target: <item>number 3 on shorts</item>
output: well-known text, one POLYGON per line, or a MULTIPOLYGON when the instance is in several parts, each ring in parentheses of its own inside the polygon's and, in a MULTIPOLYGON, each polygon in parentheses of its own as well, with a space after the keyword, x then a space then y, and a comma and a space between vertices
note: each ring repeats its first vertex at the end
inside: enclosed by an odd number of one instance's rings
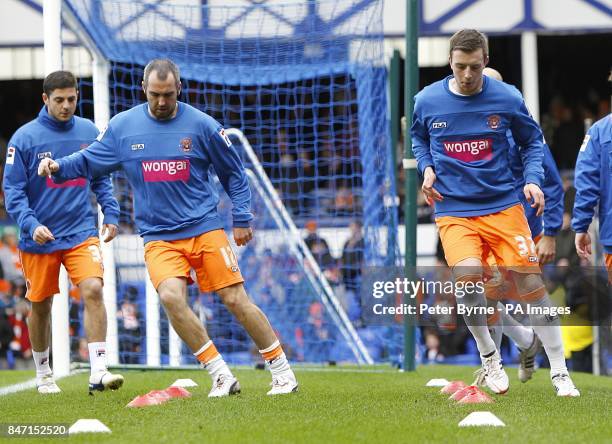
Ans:
POLYGON ((532 238, 530 237, 527 238, 523 236, 519 235, 514 237, 517 242, 518 249, 521 256, 529 256, 527 255, 536 256, 536 248, 532 238))
POLYGON ((90 252, 91 253, 93 262, 100 263, 102 262, 102 256, 100 248, 96 245, 91 245, 88 247, 90 252))

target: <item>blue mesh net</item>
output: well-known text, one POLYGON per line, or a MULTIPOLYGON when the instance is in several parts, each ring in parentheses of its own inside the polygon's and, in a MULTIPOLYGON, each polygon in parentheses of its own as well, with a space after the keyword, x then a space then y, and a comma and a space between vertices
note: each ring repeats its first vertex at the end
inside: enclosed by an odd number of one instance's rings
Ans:
MULTIPOLYGON (((237 6, 200 5, 199 0, 167 3, 126 0, 69 0, 65 3, 83 30, 110 63, 110 96, 111 116, 144 101, 141 84, 144 66, 150 59, 168 57, 180 66, 183 87, 181 99, 213 116, 227 128, 239 128, 248 139, 294 223, 300 228, 313 221, 331 244, 335 237, 346 239, 349 222, 357 221, 363 225, 363 240, 357 265, 342 259, 342 246, 314 256, 348 316, 364 338, 380 338, 361 323, 358 290, 358 270, 363 266, 395 264, 398 260, 396 243, 386 235, 397 230, 397 212, 388 133, 386 77, 383 54, 382 25, 382 0, 338 0, 266 2, 237 6)), ((255 230, 277 236, 264 236, 240 253, 240 263, 250 296, 262 307, 295 359, 314 361, 355 359, 318 287, 307 280, 304 262, 280 242, 271 242, 269 238, 282 236, 277 221, 259 195, 253 192, 253 206, 256 217, 255 230)), ((213 295, 200 295, 194 288, 189 295, 222 352, 235 354, 235 361, 250 361, 256 354, 247 335, 213 295)), ((144 311, 144 275, 130 270, 143 264, 126 264, 118 257, 118 306, 129 298, 139 311, 139 327, 142 332, 144 311)), ((133 210, 129 186, 120 172, 114 178, 116 193, 122 208, 121 226, 124 237, 133 231, 133 210)), ((399 336, 384 332, 385 340, 366 341, 372 355, 385 359, 397 352, 399 336)), ((145 344, 134 344, 121 359, 143 359, 145 344)), ((82 107, 91 106, 90 84, 82 83, 82 107)), ((183 361, 191 361, 187 350, 183 361)))

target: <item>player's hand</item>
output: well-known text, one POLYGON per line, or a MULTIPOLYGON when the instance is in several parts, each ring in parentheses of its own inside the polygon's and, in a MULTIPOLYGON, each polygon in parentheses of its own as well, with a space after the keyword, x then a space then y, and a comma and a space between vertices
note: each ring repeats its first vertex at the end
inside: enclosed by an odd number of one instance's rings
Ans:
POLYGON ((234 239, 237 246, 243 246, 247 244, 253 237, 253 232, 251 228, 234 227, 233 230, 234 239))
POLYGON ((556 252, 556 240, 554 236, 543 235, 536 245, 536 252, 537 252, 540 264, 545 264, 550 262, 554 260, 556 252))
POLYGON ((423 171, 424 178, 422 187, 422 191, 424 195, 426 201, 430 206, 433 205, 434 201, 442 201, 443 197, 433 186, 436 180, 436 176, 434 171, 432 167, 428 167, 423 171))
POLYGON ((540 216, 544 213, 545 202, 544 195, 539 186, 529 183, 524 186, 524 194, 526 199, 530 203, 532 208, 536 208, 536 215, 540 216))
POLYGON ((590 259, 592 253, 591 244, 591 239, 589 233, 585 232, 586 233, 576 233, 575 239, 575 243, 576 251, 579 257, 586 260, 590 259))
POLYGON ((44 176, 51 177, 51 175, 59 171, 59 164, 52 159, 48 158, 43 158, 39 164, 38 169, 38 176, 44 176))
POLYGON ((35 230, 33 234, 33 240, 39 244, 43 245, 47 242, 55 240, 55 239, 51 231, 44 225, 39 225, 35 230))
POLYGON ((103 240, 105 243, 109 242, 115 238, 118 232, 118 228, 116 225, 112 224, 103 224, 101 232, 102 237, 103 235, 103 240))

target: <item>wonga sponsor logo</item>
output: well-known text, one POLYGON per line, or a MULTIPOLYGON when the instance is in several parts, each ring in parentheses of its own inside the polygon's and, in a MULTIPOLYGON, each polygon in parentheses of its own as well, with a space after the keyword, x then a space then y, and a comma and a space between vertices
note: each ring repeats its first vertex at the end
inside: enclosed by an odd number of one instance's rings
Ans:
POLYGON ((87 180, 84 178, 78 178, 69 180, 62 183, 55 183, 50 177, 46 177, 46 183, 47 187, 53 189, 57 189, 77 187, 87 187, 87 180))
POLYGON ((489 160, 492 156, 493 139, 489 138, 485 139, 478 139, 458 141, 445 141, 443 142, 445 153, 451 157, 466 162, 471 162, 479 160, 489 160))
POLYGON ((154 160, 150 161, 142 161, 142 168, 145 182, 188 181, 190 176, 190 164, 189 160, 154 160))

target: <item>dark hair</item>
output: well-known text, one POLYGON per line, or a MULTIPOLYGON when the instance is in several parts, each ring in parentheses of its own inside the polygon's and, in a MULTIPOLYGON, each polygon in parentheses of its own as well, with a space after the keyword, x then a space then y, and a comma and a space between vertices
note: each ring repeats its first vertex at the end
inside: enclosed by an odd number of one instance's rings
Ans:
POLYGON ((172 73, 178 86, 180 83, 180 72, 178 67, 172 60, 168 59, 152 59, 146 66, 144 70, 143 78, 143 82, 146 89, 148 81, 151 72, 156 71, 157 75, 160 80, 166 80, 169 73, 172 73))
POLYGON ((488 44, 486 36, 482 33, 474 29, 464 29, 457 32, 451 37, 449 54, 452 56, 453 50, 460 50, 466 53, 471 53, 479 49, 483 49, 483 54, 485 58, 488 56, 488 44))
POLYGON ((43 83, 43 92, 49 97, 55 89, 74 88, 78 90, 78 86, 77 81, 75 77, 71 72, 67 71, 60 71, 62 70, 53 72, 46 76, 43 83))

